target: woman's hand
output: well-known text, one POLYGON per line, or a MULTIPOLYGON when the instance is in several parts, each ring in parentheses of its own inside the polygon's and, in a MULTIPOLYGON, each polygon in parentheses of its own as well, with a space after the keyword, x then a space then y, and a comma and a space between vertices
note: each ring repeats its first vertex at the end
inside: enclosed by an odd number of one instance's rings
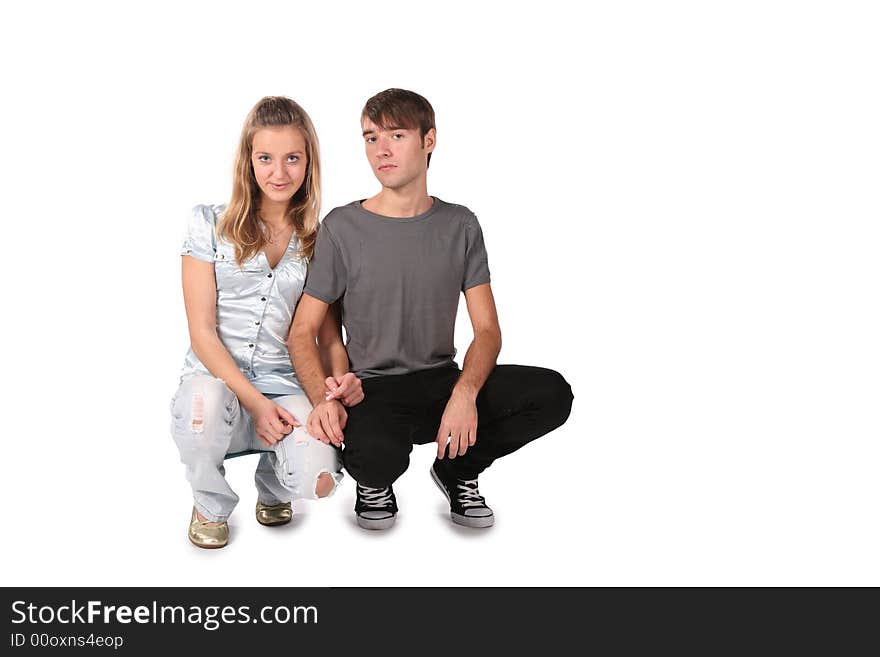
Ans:
POLYGON ((267 398, 263 397, 254 407, 247 409, 253 419, 256 435, 265 446, 271 447, 301 425, 291 413, 267 398))
POLYGON ((361 380, 356 377, 351 371, 339 378, 329 377, 325 378, 325 384, 330 393, 325 396, 325 400, 337 399, 345 406, 350 407, 360 403, 365 398, 361 380))

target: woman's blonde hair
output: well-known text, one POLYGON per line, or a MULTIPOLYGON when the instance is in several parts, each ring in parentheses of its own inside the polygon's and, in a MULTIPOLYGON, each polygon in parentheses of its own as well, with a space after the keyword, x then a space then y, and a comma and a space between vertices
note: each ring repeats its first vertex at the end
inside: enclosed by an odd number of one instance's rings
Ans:
POLYGON ((234 166, 233 189, 229 204, 218 223, 217 234, 234 245, 236 260, 240 265, 260 252, 267 242, 258 214, 261 192, 254 175, 252 162, 253 138, 258 130, 269 127, 294 127, 300 130, 306 142, 307 169, 304 181, 290 201, 287 212, 287 220, 292 225, 300 244, 300 255, 306 258, 312 258, 319 223, 320 201, 320 161, 317 135, 308 114, 294 101, 285 97, 272 96, 262 98, 249 113, 243 127, 234 166))

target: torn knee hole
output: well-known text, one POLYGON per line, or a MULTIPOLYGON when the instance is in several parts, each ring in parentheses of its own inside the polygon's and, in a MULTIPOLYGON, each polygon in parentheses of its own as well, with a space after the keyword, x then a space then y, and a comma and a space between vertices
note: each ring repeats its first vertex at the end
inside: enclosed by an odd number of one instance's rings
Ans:
POLYGON ((317 478, 315 488, 315 493, 317 497, 327 497, 335 487, 336 483, 330 473, 325 471, 320 474, 317 478))
POLYGON ((203 432, 204 426, 204 398, 202 394, 197 393, 193 395, 191 402, 190 428, 193 433, 200 434, 203 432))

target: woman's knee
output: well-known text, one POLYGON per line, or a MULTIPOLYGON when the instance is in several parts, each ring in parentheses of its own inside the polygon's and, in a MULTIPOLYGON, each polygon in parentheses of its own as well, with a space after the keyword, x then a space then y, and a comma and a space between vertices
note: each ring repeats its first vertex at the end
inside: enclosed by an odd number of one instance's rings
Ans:
POLYGON ((272 399, 272 401, 289 412, 304 426, 307 421, 312 409, 311 404, 308 399, 304 394, 297 394, 295 395, 286 395, 272 399))
POLYGON ((328 497, 334 493, 342 477, 341 472, 327 469, 316 471, 299 471, 294 468, 293 472, 284 473, 280 478, 283 486, 297 499, 318 499, 328 497))
POLYGON ((174 437, 178 443, 198 444, 204 446, 229 442, 231 427, 238 409, 238 400, 224 382, 214 377, 204 376, 196 376, 184 381, 179 388, 172 404, 173 427, 174 437))
POLYGON ((329 472, 323 472, 318 475, 315 487, 315 493, 317 497, 321 498, 329 496, 333 491, 337 484, 329 472))
POLYGON ((316 499, 330 496, 336 489, 342 478, 341 461, 338 450, 312 437, 303 428, 297 428, 280 443, 283 453, 278 453, 280 466, 279 479, 284 487, 290 491, 295 498, 316 499))

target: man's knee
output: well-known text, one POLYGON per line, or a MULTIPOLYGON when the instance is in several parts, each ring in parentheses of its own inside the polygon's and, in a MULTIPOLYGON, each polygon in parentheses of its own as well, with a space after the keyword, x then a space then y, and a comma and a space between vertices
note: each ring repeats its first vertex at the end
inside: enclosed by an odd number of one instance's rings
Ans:
POLYGON ((550 369, 538 368, 541 373, 540 378, 535 387, 542 392, 542 397, 545 408, 552 416, 553 425, 559 426, 565 422, 569 416, 573 401, 573 393, 570 385, 560 373, 550 369))
POLYGON ((389 441, 381 440, 366 440, 355 446, 346 445, 342 454, 345 467, 355 480, 362 485, 380 488, 390 484, 406 470, 409 464, 409 454, 412 448, 411 443, 406 446, 389 441))
POLYGON ((566 419, 569 415, 574 397, 570 384, 567 381, 560 373, 553 370, 546 370, 548 373, 548 386, 551 390, 551 396, 559 401, 560 410, 563 412, 566 419))
POLYGON ((529 366, 503 366, 509 368, 505 374, 508 379, 507 385, 513 386, 517 389, 525 392, 527 404, 541 410, 540 412, 554 428, 564 423, 570 414, 573 400, 573 395, 571 387, 564 377, 558 372, 548 368, 529 366))

